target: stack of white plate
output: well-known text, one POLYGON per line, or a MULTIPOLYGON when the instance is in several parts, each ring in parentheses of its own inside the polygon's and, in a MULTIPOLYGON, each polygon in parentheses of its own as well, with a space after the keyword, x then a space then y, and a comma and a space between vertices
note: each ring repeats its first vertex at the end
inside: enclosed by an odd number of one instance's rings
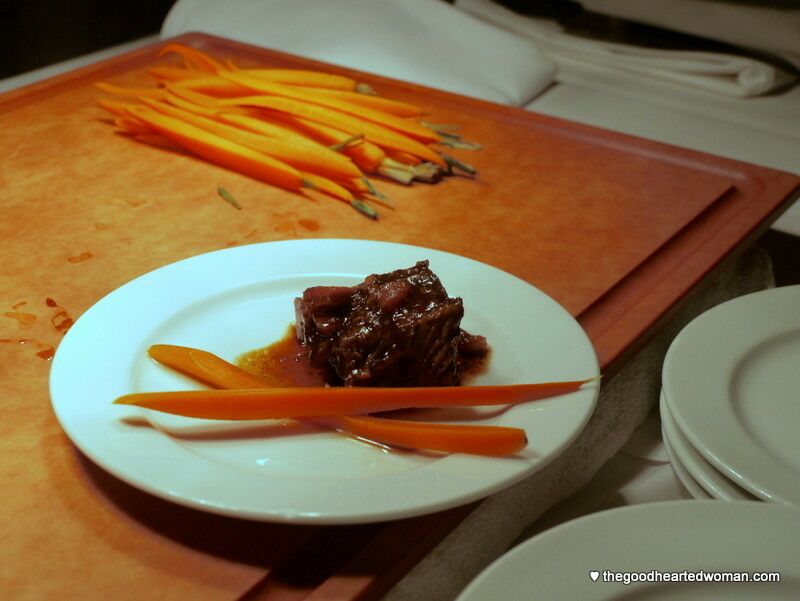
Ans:
POLYGON ((664 443, 676 474, 694 497, 724 500, 762 500, 800 506, 800 337, 800 285, 753 293, 722 304, 696 318, 676 338, 665 357, 660 405, 664 443))

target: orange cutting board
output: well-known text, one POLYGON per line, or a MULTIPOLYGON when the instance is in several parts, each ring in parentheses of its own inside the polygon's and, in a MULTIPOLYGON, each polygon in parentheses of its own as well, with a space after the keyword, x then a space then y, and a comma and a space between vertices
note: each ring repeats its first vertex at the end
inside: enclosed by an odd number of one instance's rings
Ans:
POLYGON ((796 176, 303 59, 200 34, 189 34, 178 39, 240 64, 328 70, 371 84, 378 93, 424 107, 428 121, 459 124, 465 138, 482 143, 483 150, 451 152, 478 169, 478 177, 454 176, 434 185, 403 186, 374 179, 397 207, 371 222, 345 204, 314 193, 293 195, 179 152, 157 149, 117 134, 95 102, 105 95, 91 85, 98 80, 137 86, 153 83, 145 69, 159 63, 160 43, 0 97, 1 196, 0 380, 6 412, 0 431, 8 450, 0 459, 6 498, 3 519, 13 530, 0 544, 13 592, 60 590, 63 597, 135 599, 160 593, 165 598, 237 598, 253 587, 247 599, 375 598, 468 513, 469 507, 387 525, 324 529, 251 525, 175 507, 137 491, 101 472, 72 449, 49 411, 46 360, 70 324, 98 299, 136 276, 176 260, 228 246, 294 238, 358 238, 408 243, 452 252, 486 262, 525 279, 560 301, 587 329, 606 372, 615 368, 707 273, 763 230, 796 195, 799 181, 796 176), (218 196, 218 186, 226 187, 243 207, 239 211, 218 196), (48 516, 48 531, 41 531, 41 516, 48 516))

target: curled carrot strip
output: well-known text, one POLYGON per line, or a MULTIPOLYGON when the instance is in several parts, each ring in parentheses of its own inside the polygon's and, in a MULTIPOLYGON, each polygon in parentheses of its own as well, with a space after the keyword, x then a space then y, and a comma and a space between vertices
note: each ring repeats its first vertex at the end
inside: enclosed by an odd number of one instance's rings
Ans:
POLYGON ((293 69, 273 69, 231 69, 245 75, 255 77, 268 81, 289 85, 307 86, 315 88, 336 89, 347 91, 356 90, 357 82, 351 78, 339 75, 316 71, 293 69))
MULTIPOLYGON (((300 169, 324 176, 338 178, 354 178, 362 176, 360 171, 348 158, 311 141, 290 140, 257 134, 156 101, 142 98, 144 103, 157 111, 203 129, 223 138, 253 149, 300 169)), ((340 191, 348 196, 344 199, 349 201, 353 198, 344 189, 340 191)))
POLYGON ((217 109, 217 99, 209 95, 188 88, 184 86, 180 86, 169 84, 166 85, 167 95, 171 94, 189 102, 202 106, 217 109))
MULTIPOLYGON (((309 137, 327 146, 344 143, 352 137, 349 133, 320 123, 284 113, 262 111, 254 120, 272 124, 277 124, 294 131, 300 135, 309 137)), ((344 148, 341 152, 352 159, 365 173, 376 173, 385 156, 385 152, 373 143, 364 141, 360 144, 344 148)), ((254 131, 260 131, 260 127, 252 121, 245 122, 240 123, 247 129, 255 128, 254 131)))
POLYGON ((447 167, 441 156, 420 142, 395 131, 384 127, 332 109, 284 97, 259 95, 246 97, 223 99, 218 101, 218 106, 245 106, 266 108, 289 114, 336 128, 352 134, 364 134, 366 139, 382 147, 395 150, 404 151, 434 163, 442 167, 447 167))
POLYGON ((249 115, 243 114, 235 114, 224 112, 219 112, 217 118, 221 121, 241 128, 245 130, 269 136, 290 139, 299 139, 307 141, 314 141, 312 138, 304 136, 297 131, 283 124, 249 115))
POLYGON ((197 49, 182 44, 172 43, 164 47, 159 53, 160 56, 170 53, 175 53, 182 57, 184 61, 196 70, 213 73, 224 70, 224 66, 211 57, 207 54, 197 49))
POLYGON ((211 95, 216 97, 223 96, 243 96, 249 94, 249 88, 239 85, 217 75, 206 75, 202 77, 179 80, 169 83, 175 88, 182 88, 211 95))
POLYGON ((374 95, 336 89, 318 88, 308 88, 304 87, 303 90, 314 94, 327 96, 340 99, 349 103, 354 104, 381 111, 403 118, 416 117, 422 114, 422 110, 418 107, 411 104, 374 95))
POLYGON ((439 142, 441 137, 435 132, 413 121, 406 120, 394 115, 343 99, 341 97, 307 91, 297 87, 289 86, 261 80, 257 78, 245 75, 240 72, 226 72, 222 71, 219 76, 237 85, 259 93, 283 97, 327 107, 356 117, 361 120, 371 122, 398 132, 404 135, 424 143, 439 142))
POLYGON ((192 113, 197 115, 201 115, 207 117, 214 118, 218 112, 216 108, 211 107, 187 100, 172 91, 168 89, 165 98, 166 102, 175 107, 192 113))
MULTIPOLYGON (((165 100, 174 106, 203 116, 214 117, 221 112, 220 108, 216 106, 216 100, 210 96, 187 89, 172 86, 168 84, 166 88, 165 100)), ((234 107, 225 107, 224 112, 231 114, 248 114, 249 110, 244 108, 234 107)))
POLYGON ((193 69, 167 66, 160 66, 147 69, 147 72, 162 81, 175 81, 187 79, 193 79, 207 76, 207 72, 193 69))

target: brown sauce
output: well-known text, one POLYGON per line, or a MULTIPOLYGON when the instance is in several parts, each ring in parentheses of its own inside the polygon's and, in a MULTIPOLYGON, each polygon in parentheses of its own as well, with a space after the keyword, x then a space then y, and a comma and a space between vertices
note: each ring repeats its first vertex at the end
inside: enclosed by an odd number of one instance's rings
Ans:
MULTIPOLYGON (((244 353, 237 358, 236 363, 239 367, 261 378, 274 387, 310 387, 330 385, 340 385, 341 381, 332 370, 314 368, 309 363, 309 352, 296 338, 294 324, 288 326, 282 338, 266 347, 255 349, 244 353)), ((462 384, 466 384, 486 371, 490 361, 491 351, 481 355, 459 355, 458 363, 462 384)))
POLYGON ((0 343, 5 344, 17 344, 24 345, 34 343, 39 350, 35 354, 40 358, 48 361, 52 359, 55 353, 54 347, 38 341, 23 338, 17 339, 1 338, 0 343))
POLYGON ((74 320, 64 308, 58 305, 58 303, 51 297, 45 297, 45 303, 47 307, 59 309, 50 319, 51 324, 55 330, 57 332, 63 335, 74 325, 74 320))
POLYGON ((309 231, 316 231, 320 229, 320 225, 319 222, 313 219, 309 219, 301 218, 298 223, 304 228, 309 231))
POLYGON ((55 348, 48 346, 42 350, 37 352, 36 355, 40 358, 48 361, 52 359, 55 353, 55 348))
POLYGON ((461 385, 465 385, 487 371, 489 365, 491 360, 492 352, 491 347, 486 353, 477 355, 459 355, 457 362, 461 380, 461 385))
POLYGON ((5 312, 3 316, 13 319, 17 321, 20 328, 22 329, 26 329, 30 328, 37 319, 36 315, 30 313, 24 312, 5 312))
POLYGON ((305 387, 324 386, 326 382, 326 375, 324 370, 311 367, 308 360, 308 350, 303 347, 296 338, 294 326, 290 325, 281 339, 265 347, 252 350, 241 355, 236 359, 236 364, 243 369, 262 378, 273 386, 280 387, 305 387))
POLYGON ((65 310, 61 309, 56 314, 51 317, 51 323, 57 332, 64 334, 74 324, 74 320, 69 316, 65 310))
POLYGON ((91 252, 87 251, 75 256, 66 258, 71 263, 79 263, 89 259, 93 256, 91 252))

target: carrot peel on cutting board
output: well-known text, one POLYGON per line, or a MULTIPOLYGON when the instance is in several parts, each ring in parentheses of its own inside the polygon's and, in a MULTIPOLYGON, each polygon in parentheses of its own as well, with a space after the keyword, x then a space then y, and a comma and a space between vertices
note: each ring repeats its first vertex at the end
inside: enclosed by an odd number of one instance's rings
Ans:
MULTIPOLYGON (((502 456, 517 453, 527 445, 527 439, 524 429, 495 426, 470 426, 426 423, 366 416, 330 416, 311 418, 310 422, 340 431, 345 434, 381 444, 454 453, 459 452, 492 456, 502 456)), ((161 364, 210 386, 220 388, 260 388, 271 383, 240 368, 211 353, 193 348, 171 345, 152 345, 149 350, 149 355, 161 364)))

